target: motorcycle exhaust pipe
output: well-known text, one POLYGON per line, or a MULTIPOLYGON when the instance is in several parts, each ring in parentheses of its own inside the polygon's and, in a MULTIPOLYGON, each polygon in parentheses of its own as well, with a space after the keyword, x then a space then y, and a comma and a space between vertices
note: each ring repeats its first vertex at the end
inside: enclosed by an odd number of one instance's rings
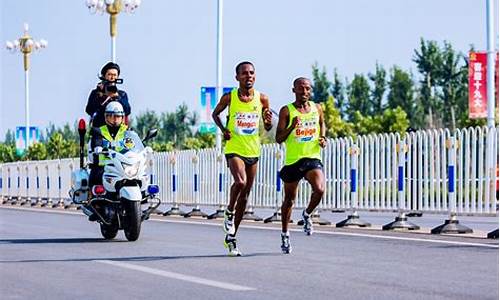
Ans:
POLYGON ((81 208, 81 209, 85 215, 90 216, 94 213, 89 209, 86 207, 82 205, 81 208))

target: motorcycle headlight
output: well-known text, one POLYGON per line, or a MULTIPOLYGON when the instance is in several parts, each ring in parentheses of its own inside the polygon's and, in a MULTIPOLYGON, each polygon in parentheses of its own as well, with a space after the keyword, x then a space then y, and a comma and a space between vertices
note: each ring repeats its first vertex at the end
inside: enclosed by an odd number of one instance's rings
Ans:
POLYGON ((140 163, 133 164, 133 165, 122 163, 122 166, 124 170, 124 173, 129 177, 135 177, 137 174, 139 170, 140 163))

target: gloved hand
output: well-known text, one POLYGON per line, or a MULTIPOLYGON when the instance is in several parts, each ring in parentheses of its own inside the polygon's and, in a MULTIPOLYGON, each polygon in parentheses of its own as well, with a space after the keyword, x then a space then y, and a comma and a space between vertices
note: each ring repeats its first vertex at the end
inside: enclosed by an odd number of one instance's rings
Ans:
POLYGON ((103 152, 103 148, 99 146, 98 146, 94 148, 94 153, 99 154, 102 152, 103 152))

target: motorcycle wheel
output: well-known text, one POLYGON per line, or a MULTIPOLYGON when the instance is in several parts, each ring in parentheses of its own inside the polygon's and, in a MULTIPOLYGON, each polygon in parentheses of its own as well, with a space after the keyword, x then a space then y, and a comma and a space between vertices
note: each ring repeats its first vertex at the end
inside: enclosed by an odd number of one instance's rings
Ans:
POLYGON ((135 241, 139 238, 141 226, 141 214, 142 214, 140 201, 124 201, 123 204, 125 212, 124 221, 123 226, 125 235, 128 241, 135 241))
POLYGON ((117 235, 119 228, 118 229, 118 224, 114 223, 110 224, 112 225, 100 224, 100 228, 102 236, 107 240, 111 240, 115 238, 117 235))

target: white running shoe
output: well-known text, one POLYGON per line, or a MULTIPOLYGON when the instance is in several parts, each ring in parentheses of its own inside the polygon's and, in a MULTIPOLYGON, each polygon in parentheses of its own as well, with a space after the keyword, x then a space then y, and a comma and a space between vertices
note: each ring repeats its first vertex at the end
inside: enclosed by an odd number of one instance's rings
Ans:
POLYGON ((224 244, 225 248, 227 248, 229 252, 228 255, 231 256, 242 256, 242 254, 238 248, 237 245, 237 241, 235 237, 227 234, 224 240, 224 244))
POLYGON ((283 233, 281 233, 281 249, 283 254, 290 254, 292 251, 291 243, 290 242, 290 238, 289 234, 283 233))
POLYGON ((307 214, 305 210, 303 210, 302 215, 303 225, 303 229, 307 236, 308 235, 312 235, 313 231, 313 224, 311 216, 307 214))

